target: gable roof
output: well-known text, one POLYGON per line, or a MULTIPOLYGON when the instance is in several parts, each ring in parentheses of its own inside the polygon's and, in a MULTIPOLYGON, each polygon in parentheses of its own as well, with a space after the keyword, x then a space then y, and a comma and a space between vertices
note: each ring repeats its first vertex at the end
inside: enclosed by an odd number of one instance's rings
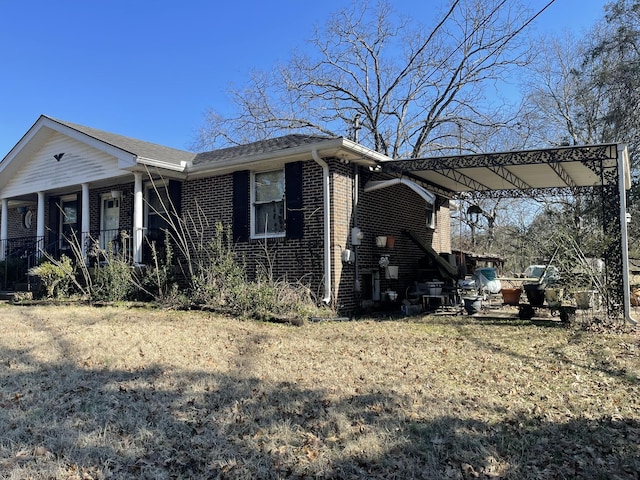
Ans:
POLYGON ((150 142, 81 125, 57 119, 44 115, 42 116, 81 133, 112 146, 136 156, 140 159, 152 160, 156 160, 173 164, 182 165, 191 163, 195 156, 193 152, 173 148, 150 142))
POLYGON ((132 171, 147 167, 156 167, 170 171, 184 179, 229 173, 241 169, 255 169, 280 168, 284 163, 301 160, 310 161, 317 155, 323 158, 335 158, 369 166, 374 166, 390 158, 343 137, 299 134, 292 134, 202 153, 196 153, 165 146, 110 132, 42 115, 5 157, 0 162, 0 187, 18 170, 25 160, 31 158, 55 134, 61 134, 116 158, 118 169, 132 171))

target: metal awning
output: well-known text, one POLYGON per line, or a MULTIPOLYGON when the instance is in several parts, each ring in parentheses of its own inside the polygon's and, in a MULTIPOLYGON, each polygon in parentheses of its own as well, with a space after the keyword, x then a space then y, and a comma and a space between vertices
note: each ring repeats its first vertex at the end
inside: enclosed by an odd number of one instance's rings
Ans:
POLYGON ((603 223, 614 229, 610 233, 615 234, 615 229, 619 229, 617 251, 614 260, 622 278, 617 295, 624 307, 624 316, 627 321, 637 324, 631 315, 628 246, 626 218, 626 192, 631 186, 630 161, 626 145, 614 143, 594 145, 560 147, 518 151, 436 157, 388 161, 381 164, 381 171, 393 177, 407 178, 426 187, 430 191, 449 198, 455 198, 461 194, 473 192, 475 196, 508 197, 516 198, 551 193, 582 193, 597 190, 608 207, 603 207, 603 223))
POLYGON ((628 156, 625 145, 615 144, 548 148, 544 149, 437 157, 387 161, 382 164, 382 171, 395 176, 400 175, 421 183, 430 189, 444 196, 453 197, 462 192, 472 192, 482 194, 498 192, 505 196, 521 197, 534 194, 539 190, 576 191, 618 183, 617 169, 619 160, 622 156, 625 163, 625 189, 629 189, 631 185, 628 156))

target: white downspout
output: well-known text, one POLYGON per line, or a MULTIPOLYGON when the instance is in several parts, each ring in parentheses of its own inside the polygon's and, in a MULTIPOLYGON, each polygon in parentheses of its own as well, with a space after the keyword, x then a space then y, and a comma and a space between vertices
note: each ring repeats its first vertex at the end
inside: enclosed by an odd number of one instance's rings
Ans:
POLYGON ((322 167, 323 173, 324 229, 324 297, 322 300, 325 304, 330 304, 332 299, 331 270, 331 229, 330 206, 330 187, 329 168, 327 163, 319 157, 317 150, 313 148, 312 153, 313 159, 322 167))
POLYGON ((625 169, 628 152, 626 146, 618 145, 617 151, 618 163, 618 177, 620 204, 621 242, 622 256, 623 290, 625 320, 637 326, 638 322, 631 315, 630 289, 629 268, 628 241, 626 218, 626 169, 625 169))

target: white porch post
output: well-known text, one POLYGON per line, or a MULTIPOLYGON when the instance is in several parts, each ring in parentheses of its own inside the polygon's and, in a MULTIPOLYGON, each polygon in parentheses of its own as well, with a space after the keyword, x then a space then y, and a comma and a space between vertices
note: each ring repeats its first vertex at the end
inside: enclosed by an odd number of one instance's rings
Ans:
POLYGON ((0 260, 4 260, 6 258, 6 254, 8 237, 8 199, 2 197, 1 202, 1 209, 0 216, 1 214, 0 225, 0 260))
POLYGON ((36 218, 37 222, 36 233, 37 239, 38 257, 40 257, 45 246, 45 196, 44 192, 37 192, 37 216, 36 218))
POLYGON ((82 190, 81 194, 82 198, 82 206, 81 229, 81 242, 82 256, 86 259, 88 254, 87 250, 89 237, 90 233, 90 210, 89 187, 89 183, 81 183, 82 190))
POLYGON ((138 172, 134 172, 134 201, 133 224, 133 259, 134 263, 142 263, 143 228, 143 197, 142 174, 138 172))

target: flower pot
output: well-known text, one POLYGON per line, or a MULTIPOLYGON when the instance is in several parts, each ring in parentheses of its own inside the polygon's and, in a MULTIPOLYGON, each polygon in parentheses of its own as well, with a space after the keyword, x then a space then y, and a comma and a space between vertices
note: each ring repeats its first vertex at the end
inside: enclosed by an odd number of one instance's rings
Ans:
POLYGON ((385 278, 388 279, 398 279, 398 275, 399 267, 397 266, 390 265, 386 267, 385 272, 385 278))
POLYGON ((533 283, 531 284, 524 284, 523 287, 528 301, 531 306, 543 306, 545 298, 544 293, 544 288, 541 284, 533 283))
POLYGON ((544 297, 548 305, 553 308, 556 308, 561 306, 563 294, 563 288, 546 288, 544 291, 544 297))
POLYGON ((482 306, 482 296, 474 296, 472 297, 463 297, 464 307, 467 313, 471 315, 477 313, 481 310, 482 306))
POLYGON ((503 299, 503 303, 506 305, 519 305, 522 292, 522 289, 518 288, 502 288, 501 291, 503 299))
POLYGON ((395 245, 396 237, 392 235, 388 235, 386 238, 386 244, 387 248, 393 249, 395 245))
POLYGON ((385 236, 377 236, 375 237, 376 247, 384 248, 387 244, 387 237, 385 236))
POLYGON ((575 292, 574 296, 576 303, 577 309, 588 309, 593 307, 594 300, 594 296, 595 292, 592 290, 588 290, 584 291, 579 291, 575 292))

